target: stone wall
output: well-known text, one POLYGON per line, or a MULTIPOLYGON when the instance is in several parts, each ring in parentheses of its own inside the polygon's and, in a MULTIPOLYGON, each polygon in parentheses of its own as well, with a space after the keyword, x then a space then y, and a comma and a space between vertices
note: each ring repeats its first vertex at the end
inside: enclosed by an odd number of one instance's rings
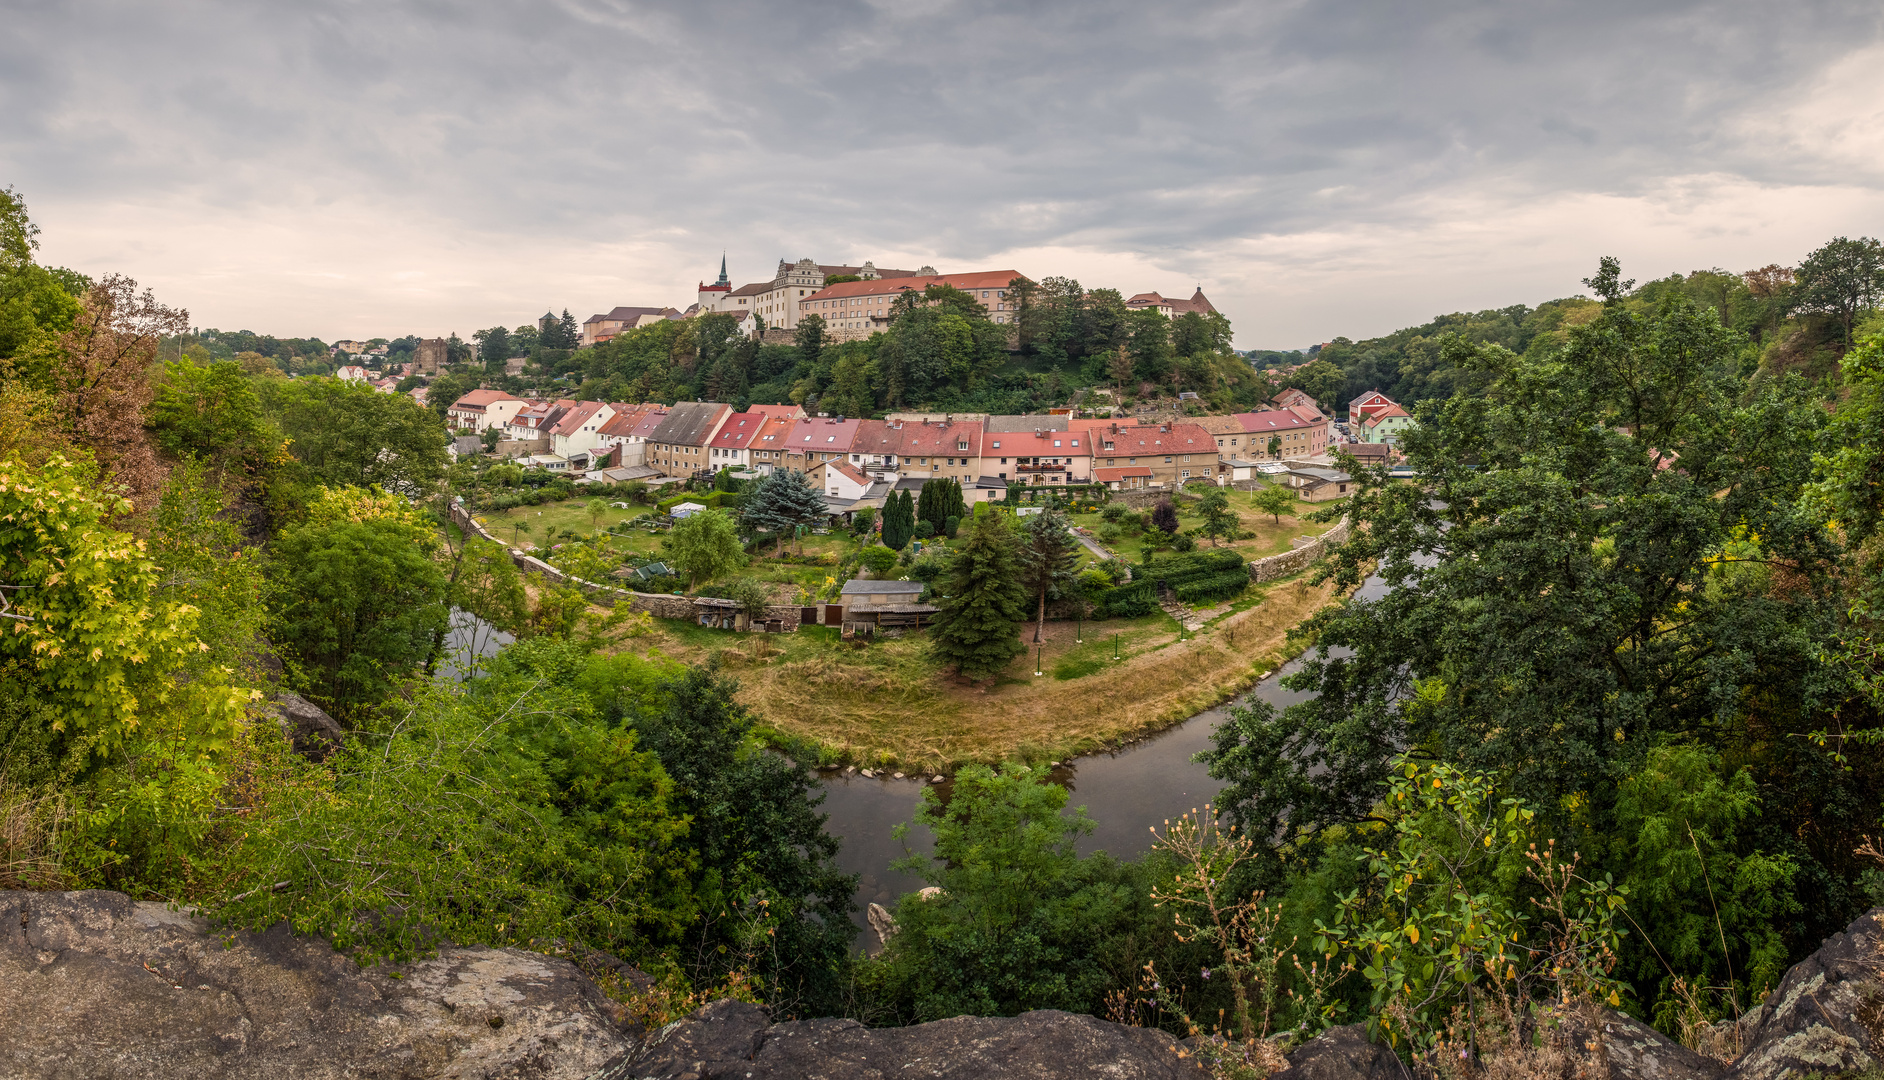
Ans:
MULTIPOLYGON (((596 603, 610 607, 626 599, 635 612, 645 612, 657 618, 692 620, 696 616, 692 598, 667 594, 650 594, 592 582, 568 575, 535 556, 527 555, 500 541, 475 520, 474 516, 460 504, 452 504, 451 513, 454 521, 467 531, 504 547, 519 570, 527 576, 536 575, 550 582, 573 585, 596 603)), ((765 621, 780 621, 786 631, 795 631, 799 625, 801 610, 797 604, 777 604, 768 606, 765 621)))
POLYGON ((1320 536, 1309 540, 1287 552, 1252 561, 1247 564, 1252 581, 1257 583, 1288 577, 1300 572, 1319 560, 1331 546, 1345 542, 1350 534, 1352 520, 1344 516, 1336 526, 1320 536))

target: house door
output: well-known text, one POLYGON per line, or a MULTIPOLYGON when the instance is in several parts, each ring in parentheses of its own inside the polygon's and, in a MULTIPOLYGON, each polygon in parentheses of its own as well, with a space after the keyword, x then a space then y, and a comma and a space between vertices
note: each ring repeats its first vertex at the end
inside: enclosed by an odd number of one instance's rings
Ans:
POLYGON ((800 618, 801 625, 816 625, 818 620, 818 609, 816 605, 801 607, 800 618))
POLYGON ((839 625, 843 620, 843 605, 827 604, 824 609, 824 625, 831 626, 839 625))

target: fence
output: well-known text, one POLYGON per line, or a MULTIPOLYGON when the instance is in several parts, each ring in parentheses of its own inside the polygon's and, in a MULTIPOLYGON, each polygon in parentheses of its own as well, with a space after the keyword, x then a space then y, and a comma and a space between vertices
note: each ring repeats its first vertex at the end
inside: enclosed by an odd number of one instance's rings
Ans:
MULTIPOLYGON (((635 612, 646 612, 657 618, 692 620, 697 612, 692 598, 667 594, 649 594, 593 582, 569 575, 538 558, 520 552, 494 537, 462 505, 453 504, 450 509, 453 520, 465 530, 504 547, 519 570, 527 575, 539 575, 546 581, 574 586, 591 599, 610 606, 625 600, 635 612)), ((800 622, 800 607, 794 603, 769 605, 763 619, 752 620, 756 629, 766 622, 781 622, 787 631, 796 631, 800 622)))

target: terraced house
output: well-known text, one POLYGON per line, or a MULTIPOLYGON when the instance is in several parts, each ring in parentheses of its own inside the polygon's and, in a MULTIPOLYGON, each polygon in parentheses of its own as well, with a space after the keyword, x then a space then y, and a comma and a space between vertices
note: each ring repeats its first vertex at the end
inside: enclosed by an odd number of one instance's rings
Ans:
POLYGON ((1106 420, 1074 420, 1073 430, 1090 432, 1093 476, 1114 489, 1142 488, 1151 485, 1180 485, 1195 478, 1215 480, 1220 468, 1220 457, 1214 436, 1195 423, 1179 422, 1157 425, 1135 425, 1106 420))
POLYGON ((734 410, 727 404, 704 402, 680 402, 673 406, 647 440, 646 464, 661 471, 662 475, 683 477, 711 469, 708 446, 734 410))

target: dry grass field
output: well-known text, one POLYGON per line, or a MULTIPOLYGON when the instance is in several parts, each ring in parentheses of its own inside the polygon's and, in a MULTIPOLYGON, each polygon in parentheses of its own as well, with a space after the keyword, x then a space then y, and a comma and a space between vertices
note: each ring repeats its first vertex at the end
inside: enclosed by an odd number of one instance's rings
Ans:
POLYGON ((992 686, 974 686, 945 677, 929 659, 922 634, 855 647, 824 627, 772 636, 713 631, 674 622, 658 622, 654 636, 634 642, 688 662, 715 656, 741 683, 740 696, 782 740, 815 745, 822 760, 932 772, 967 762, 1056 760, 1130 740, 1218 704, 1277 666, 1291 652, 1286 633, 1334 598, 1332 584, 1313 587, 1297 579, 1258 586, 1181 642, 1177 622, 1164 615, 1084 624, 1082 644, 1074 623, 1048 623, 1037 677, 1031 624, 1018 628, 1029 647, 992 686), (1115 633, 1121 660, 1112 660, 1115 633))

